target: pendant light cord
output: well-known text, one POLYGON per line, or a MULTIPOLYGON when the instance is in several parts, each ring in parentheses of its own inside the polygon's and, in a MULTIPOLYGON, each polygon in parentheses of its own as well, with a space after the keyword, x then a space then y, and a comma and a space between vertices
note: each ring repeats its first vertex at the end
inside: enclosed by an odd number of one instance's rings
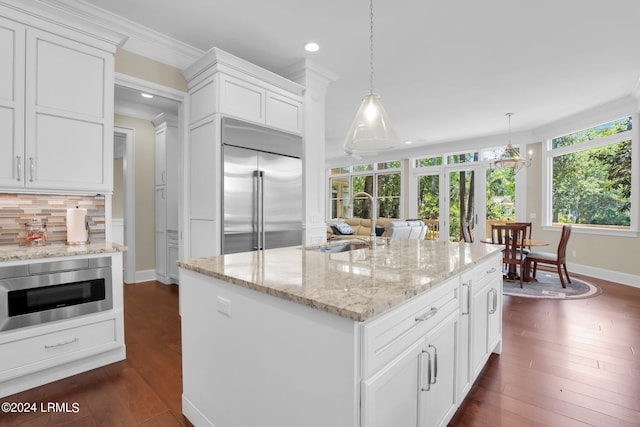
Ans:
POLYGON ((374 42, 373 29, 374 31, 373 24, 373 0, 370 0, 370 94, 373 94, 374 67, 374 42))

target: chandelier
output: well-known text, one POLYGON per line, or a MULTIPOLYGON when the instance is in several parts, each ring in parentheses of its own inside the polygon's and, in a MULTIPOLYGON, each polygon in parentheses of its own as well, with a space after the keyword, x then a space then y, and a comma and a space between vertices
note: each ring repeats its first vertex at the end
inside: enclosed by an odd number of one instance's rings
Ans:
POLYGON ((373 27, 373 0, 370 0, 370 92, 364 97, 347 135, 344 142, 344 152, 350 155, 369 154, 375 154, 382 151, 386 151, 398 147, 399 143, 398 138, 390 123, 389 118, 380 100, 379 95, 375 94, 373 90, 374 62, 373 27))
POLYGON ((496 169, 509 168, 513 169, 515 174, 524 167, 529 167, 531 164, 531 158, 527 161, 521 159, 519 149, 514 148, 511 143, 511 117, 514 113, 505 113, 508 117, 509 127, 509 142, 499 158, 496 159, 491 162, 491 167, 496 169))

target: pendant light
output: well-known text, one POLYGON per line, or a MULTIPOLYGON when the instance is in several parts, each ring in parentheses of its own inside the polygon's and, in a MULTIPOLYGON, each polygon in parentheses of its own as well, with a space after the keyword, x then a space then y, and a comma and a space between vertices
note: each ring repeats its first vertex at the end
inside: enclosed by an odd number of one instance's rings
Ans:
POLYGON ((386 151, 398 147, 399 143, 398 138, 390 123, 389 118, 380 100, 380 96, 373 92, 374 59, 373 38, 373 0, 370 0, 370 92, 364 97, 344 142, 344 152, 350 155, 354 155, 375 154, 382 151, 386 151))
POLYGON ((496 169, 507 168, 512 168, 516 174, 522 167, 529 167, 531 164, 531 159, 525 161, 520 158, 519 149, 514 148, 511 143, 511 117, 515 114, 510 112, 505 114, 508 118, 509 128, 509 138, 507 146, 500 157, 492 161, 492 167, 496 169))

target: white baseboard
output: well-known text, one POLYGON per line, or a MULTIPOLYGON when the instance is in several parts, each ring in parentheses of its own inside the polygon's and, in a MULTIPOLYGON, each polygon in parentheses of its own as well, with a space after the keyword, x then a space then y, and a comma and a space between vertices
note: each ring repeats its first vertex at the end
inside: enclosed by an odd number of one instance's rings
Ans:
POLYGON ((215 427, 214 424, 198 409, 183 393, 182 398, 183 415, 191 422, 196 426, 206 426, 215 427))
POLYGON ((614 282, 638 288, 640 288, 640 276, 631 274, 625 273, 589 266, 579 264, 567 263, 567 267, 570 273, 574 272, 580 274, 614 282))
POLYGON ((149 269, 151 270, 137 271, 136 270, 135 279, 135 283, 150 281, 155 281, 156 279, 156 271, 154 268, 153 270, 149 269))

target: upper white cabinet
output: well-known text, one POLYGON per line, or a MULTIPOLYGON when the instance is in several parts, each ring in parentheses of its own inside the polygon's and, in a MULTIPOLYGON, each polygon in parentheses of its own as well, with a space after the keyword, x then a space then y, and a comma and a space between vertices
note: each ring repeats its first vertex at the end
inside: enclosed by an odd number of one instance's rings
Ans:
POLYGON ((0 153, 0 187, 22 185, 24 177, 24 110, 25 26, 6 19, 0 18, 0 55, 2 59, 0 63, 0 153))
POLYGON ((0 66, 0 145, 3 155, 0 161, 0 190, 14 192, 53 192, 110 193, 113 187, 113 76, 115 44, 106 46, 103 40, 98 41, 85 34, 70 34, 69 28, 58 27, 50 23, 42 26, 47 29, 37 28, 39 21, 26 16, 21 22, 0 18, 0 54, 3 60, 0 66))

